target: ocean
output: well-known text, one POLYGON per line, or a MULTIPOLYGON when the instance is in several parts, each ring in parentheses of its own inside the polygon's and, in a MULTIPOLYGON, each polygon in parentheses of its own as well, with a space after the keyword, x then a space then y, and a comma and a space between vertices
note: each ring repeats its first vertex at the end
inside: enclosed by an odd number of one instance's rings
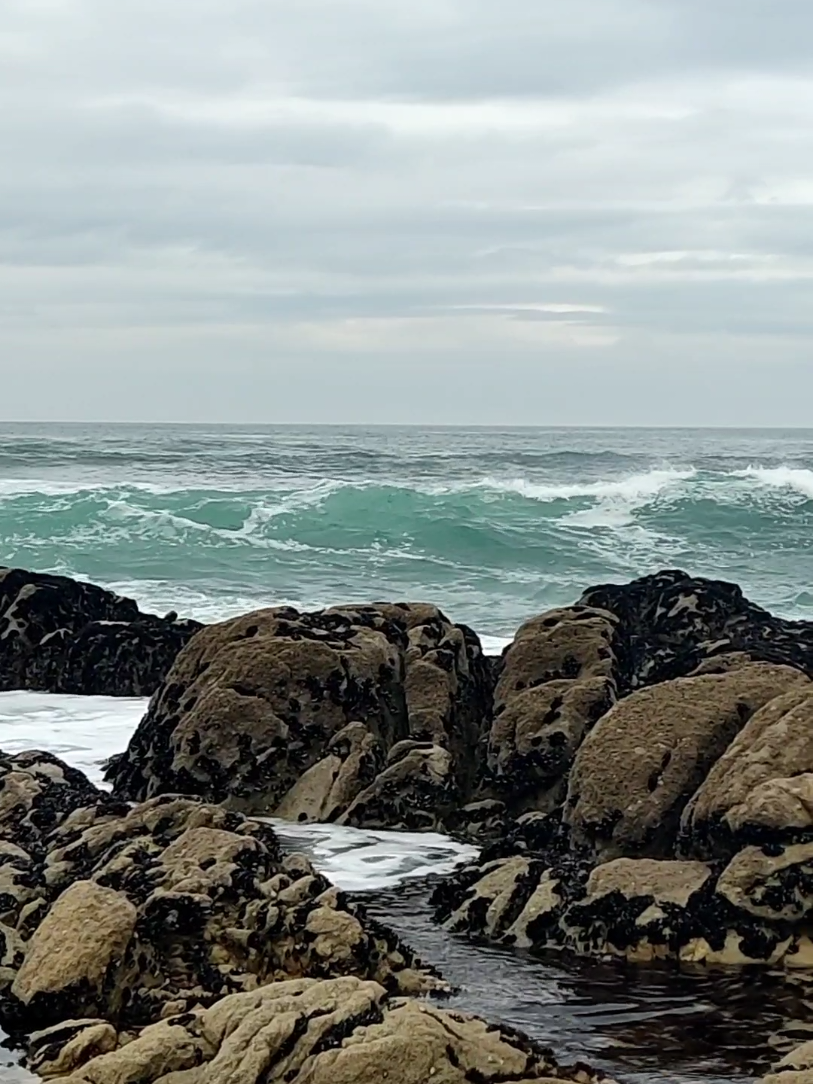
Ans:
MULTIPOLYGON (((431 601, 478 632, 487 651, 498 652, 526 617, 575 600, 585 587, 671 567, 737 581, 752 600, 785 617, 813 618, 813 430, 772 431, 155 426, 0 425, 0 563, 85 578, 131 596, 148 610, 216 621, 257 607, 285 603, 308 609, 341 602, 385 600, 431 601)), ((514 1023, 568 1056, 595 1060, 628 1081, 729 1083, 764 1065, 768 1039, 793 1019, 812 1024, 810 1002, 769 976, 724 979, 561 959, 542 961, 452 939, 431 923, 423 879, 474 855, 471 848, 444 837, 362 832, 328 826, 284 826, 284 841, 308 852, 329 877, 349 891, 369 894, 370 905, 461 986, 456 1004, 514 1023)), ((143 700, 0 693, 0 748, 10 752, 33 747, 49 749, 100 781, 102 761, 124 748, 146 705, 143 700)), ((0 1080, 25 1078, 0 1055, 0 1080)))
POLYGON ((88 578, 132 596, 144 607, 212 621, 257 607, 285 602, 306 608, 357 600, 422 599, 439 603, 453 619, 474 626, 491 650, 508 641, 523 619, 555 605, 572 602, 586 586, 670 567, 736 580, 753 600, 786 616, 813 617, 813 431, 585 430, 49 425, 0 426, 0 562, 88 578))

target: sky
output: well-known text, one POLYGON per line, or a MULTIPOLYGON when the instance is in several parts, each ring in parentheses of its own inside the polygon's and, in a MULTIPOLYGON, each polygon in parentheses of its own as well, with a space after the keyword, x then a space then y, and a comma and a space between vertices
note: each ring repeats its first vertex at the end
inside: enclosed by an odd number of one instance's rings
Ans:
POLYGON ((480 424, 813 426, 813 2, 803 0, 231 0, 0 0, 0 374, 6 419, 480 424))

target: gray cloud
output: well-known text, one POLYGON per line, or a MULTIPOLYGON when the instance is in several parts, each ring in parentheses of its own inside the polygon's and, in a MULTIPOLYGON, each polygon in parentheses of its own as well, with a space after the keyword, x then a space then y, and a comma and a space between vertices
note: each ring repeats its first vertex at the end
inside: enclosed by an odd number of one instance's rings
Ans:
POLYGON ((808 424, 813 378, 809 297, 813 278, 813 156, 807 131, 813 100, 813 7, 805 0, 535 0, 297 0, 174 0, 7 0, 0 22, 0 347, 8 416, 257 420, 808 424))

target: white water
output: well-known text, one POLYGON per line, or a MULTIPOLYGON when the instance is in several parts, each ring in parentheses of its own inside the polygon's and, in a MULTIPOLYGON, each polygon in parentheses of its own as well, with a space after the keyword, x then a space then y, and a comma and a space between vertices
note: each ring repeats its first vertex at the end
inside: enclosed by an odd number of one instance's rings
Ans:
MULTIPOLYGON (((23 692, 0 693, 0 750, 13 754, 30 748, 49 751, 83 772, 95 785, 102 785, 103 765, 110 756, 123 751, 147 707, 148 699, 134 698, 92 697, 23 692)), ((361 830, 333 825, 303 825, 274 822, 287 848, 305 851, 319 869, 337 886, 352 893, 390 888, 406 880, 450 872, 455 866, 476 856, 477 850, 440 835, 361 830)))

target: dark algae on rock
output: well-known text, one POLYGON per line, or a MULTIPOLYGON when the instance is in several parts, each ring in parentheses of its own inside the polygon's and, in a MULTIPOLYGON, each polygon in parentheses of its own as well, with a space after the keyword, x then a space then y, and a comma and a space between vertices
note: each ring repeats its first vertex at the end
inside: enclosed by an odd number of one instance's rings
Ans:
MULTIPOLYGON (((257 816, 375 828, 448 831, 482 844, 480 858, 436 885, 433 907, 447 930, 509 948, 686 968, 750 965, 790 973, 813 968, 813 625, 781 620, 747 601, 736 586, 668 571, 624 585, 591 588, 577 603, 528 620, 499 659, 486 659, 477 635, 428 603, 353 605, 306 613, 280 606, 207 627, 139 614, 135 604, 89 584, 7 570, 0 579, 0 674, 7 687, 153 695, 130 746, 107 768, 113 794, 101 791, 52 756, 34 753, 0 757, 0 1024, 28 1048, 29 1064, 41 1075, 78 1084, 277 1084, 373 1084, 398 1064, 402 1084, 602 1080, 594 1069, 558 1066, 549 1051, 507 1028, 413 998, 446 990, 444 979, 387 928, 326 881, 302 855, 285 855, 272 828, 257 816)), ((804 1049, 777 1069, 777 1084, 808 1084, 813 1060, 804 1049)))
POLYGON ((20 689, 89 695, 148 696, 161 684, 177 654, 202 626, 198 622, 177 619, 173 614, 163 618, 141 613, 135 602, 99 587, 61 576, 4 568, 0 570, 0 691, 20 689))

